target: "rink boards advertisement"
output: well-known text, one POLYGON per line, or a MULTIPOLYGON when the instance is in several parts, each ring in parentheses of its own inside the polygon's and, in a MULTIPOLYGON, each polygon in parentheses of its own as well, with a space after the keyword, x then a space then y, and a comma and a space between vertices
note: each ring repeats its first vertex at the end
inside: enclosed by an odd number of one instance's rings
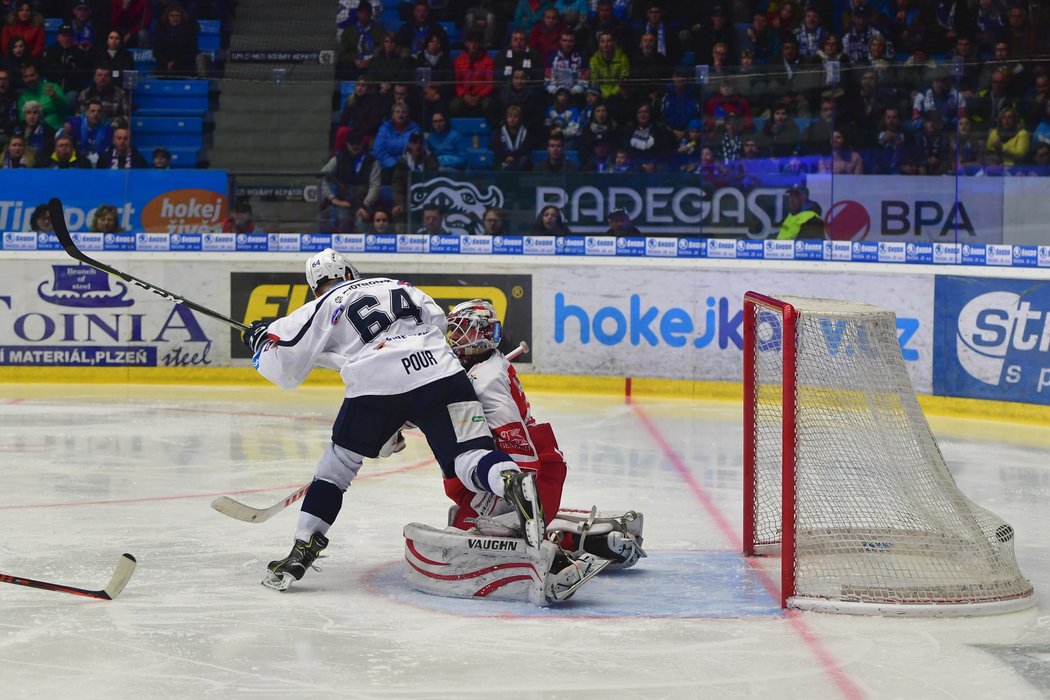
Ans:
POLYGON ((935 297, 936 317, 934 323, 937 352, 933 372, 934 394, 1041 404, 1050 404, 1050 281, 939 276, 936 281, 935 297))

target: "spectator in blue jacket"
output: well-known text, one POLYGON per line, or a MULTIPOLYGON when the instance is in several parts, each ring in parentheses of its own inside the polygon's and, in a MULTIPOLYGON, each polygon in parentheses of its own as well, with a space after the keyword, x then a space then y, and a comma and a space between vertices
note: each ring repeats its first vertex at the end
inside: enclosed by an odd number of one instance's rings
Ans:
POLYGON ((372 146, 372 154, 379 161, 384 177, 384 182, 389 183, 389 179, 395 165, 406 149, 410 135, 415 132, 421 132, 419 125, 409 119, 409 113, 407 105, 402 102, 396 102, 391 109, 391 118, 383 122, 380 126, 372 146))
POLYGON ((67 124, 66 131, 72 138, 80 154, 94 165, 102 152, 109 148, 112 143, 113 129, 105 118, 105 114, 101 100, 92 99, 87 104, 83 114, 71 118, 67 124))
POLYGON ((453 129, 447 116, 441 112, 435 112, 431 118, 432 130, 426 137, 426 143, 428 150, 437 158, 441 171, 462 170, 466 164, 465 154, 468 147, 467 141, 461 133, 453 129))

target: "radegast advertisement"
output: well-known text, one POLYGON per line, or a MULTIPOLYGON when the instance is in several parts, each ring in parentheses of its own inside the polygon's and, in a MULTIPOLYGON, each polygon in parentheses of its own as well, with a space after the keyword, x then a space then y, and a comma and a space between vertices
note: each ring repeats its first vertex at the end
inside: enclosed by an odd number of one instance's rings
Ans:
POLYGON ((129 171, 62 170, 0 170, 0 232, 32 232, 30 221, 34 208, 61 193, 69 230, 73 232, 88 231, 92 216, 99 205, 111 204, 118 209, 118 226, 122 232, 185 233, 204 233, 221 231, 227 210, 227 173, 221 170, 163 171, 137 170, 129 171))
POLYGON ((563 175, 520 173, 472 173, 468 179, 464 176, 427 176, 425 181, 412 184, 410 194, 409 231, 421 232, 423 207, 435 205, 443 212, 444 233, 460 235, 484 234, 483 219, 486 210, 493 208, 505 211, 508 217, 506 235, 539 234, 533 228, 539 214, 546 206, 558 207, 569 230, 575 234, 603 234, 609 230, 608 214, 616 209, 624 209, 641 233, 646 235, 765 238, 777 231, 786 211, 785 184, 771 183, 749 188, 728 187, 714 188, 697 177, 678 174, 609 174, 579 173, 563 175))
MULTIPOLYGON (((65 264, 21 260, 0 262, 0 366, 133 367, 198 367, 227 365, 227 358, 213 351, 214 321, 209 325, 185 306, 164 300, 93 268, 75 263, 65 264)), ((188 289, 195 289, 201 298, 207 298, 209 282, 204 276, 188 275, 180 266, 178 283, 188 289)), ((167 287, 161 264, 147 264, 135 273, 167 287)))
MULTIPOLYGON (((532 317, 533 283, 531 274, 454 274, 414 273, 406 276, 408 281, 433 298, 446 313, 461 302, 476 298, 491 301, 504 325, 504 336, 500 348, 507 354, 523 341, 533 345, 533 321, 532 317)), ((256 320, 273 320, 284 316, 314 298, 301 273, 261 272, 230 272, 231 316, 248 324, 256 320)), ((241 340, 241 333, 234 331, 230 337, 230 357, 250 359, 250 354, 241 340)), ((402 280, 402 275, 391 272, 366 272, 363 277, 387 277, 402 280)), ((530 355, 525 355, 520 362, 531 362, 530 355)))
POLYGON ((935 290, 935 316, 934 394, 941 395, 1042 404, 1050 404, 1050 281, 1015 280, 946 276, 937 276, 935 290))
POLYGON ((715 381, 740 381, 743 339, 743 295, 750 290, 771 295, 785 294, 827 298, 841 298, 873 304, 897 313, 897 337, 916 393, 931 393, 933 313, 930 305, 933 277, 815 271, 807 274, 753 269, 650 269, 604 266, 545 271, 537 286, 537 328, 543 329, 543 373, 647 377, 715 381))

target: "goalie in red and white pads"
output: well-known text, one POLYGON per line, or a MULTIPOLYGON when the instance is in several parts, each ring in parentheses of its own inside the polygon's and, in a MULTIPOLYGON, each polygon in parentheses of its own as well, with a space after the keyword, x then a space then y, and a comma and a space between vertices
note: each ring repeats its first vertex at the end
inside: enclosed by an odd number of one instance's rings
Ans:
POLYGON ((614 513, 560 509, 567 468, 550 424, 536 422, 512 364, 498 349, 503 327, 490 302, 473 300, 457 305, 448 316, 447 339, 474 386, 499 450, 511 456, 522 471, 533 474, 542 511, 549 515, 540 554, 545 562, 553 560, 553 569, 546 563, 539 570, 560 572, 562 577, 548 576, 545 583, 514 548, 499 538, 521 538, 520 519, 503 498, 470 492, 454 479, 445 479, 445 491, 455 503, 449 510, 449 530, 441 531, 414 523, 406 527, 406 570, 409 581, 419 589, 442 595, 520 599, 524 590, 535 603, 541 594, 549 601, 565 599, 602 568, 628 568, 646 555, 642 547, 642 515, 633 511, 614 513), (589 565, 576 582, 567 561, 589 565), (472 533, 460 536, 456 530, 472 533))

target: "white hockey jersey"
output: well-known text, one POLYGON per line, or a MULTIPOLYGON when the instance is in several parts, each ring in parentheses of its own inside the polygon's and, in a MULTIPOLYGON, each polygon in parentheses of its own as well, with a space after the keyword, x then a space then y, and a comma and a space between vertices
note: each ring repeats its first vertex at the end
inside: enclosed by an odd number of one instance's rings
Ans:
POLYGON ((514 368, 502 353, 495 351, 488 359, 471 367, 467 373, 483 406, 487 422, 493 434, 498 449, 510 455, 518 465, 526 468, 539 469, 540 454, 548 452, 560 453, 548 424, 539 424, 531 414, 531 408, 518 379, 514 368))
POLYGON ((271 323, 268 329, 268 340, 252 359, 256 369, 266 378, 282 388, 291 389, 301 384, 316 366, 339 371, 346 387, 346 397, 400 394, 461 371, 461 365, 446 343, 445 336, 447 322, 444 313, 434 300, 410 284, 386 278, 365 278, 339 284, 314 301, 271 323))

